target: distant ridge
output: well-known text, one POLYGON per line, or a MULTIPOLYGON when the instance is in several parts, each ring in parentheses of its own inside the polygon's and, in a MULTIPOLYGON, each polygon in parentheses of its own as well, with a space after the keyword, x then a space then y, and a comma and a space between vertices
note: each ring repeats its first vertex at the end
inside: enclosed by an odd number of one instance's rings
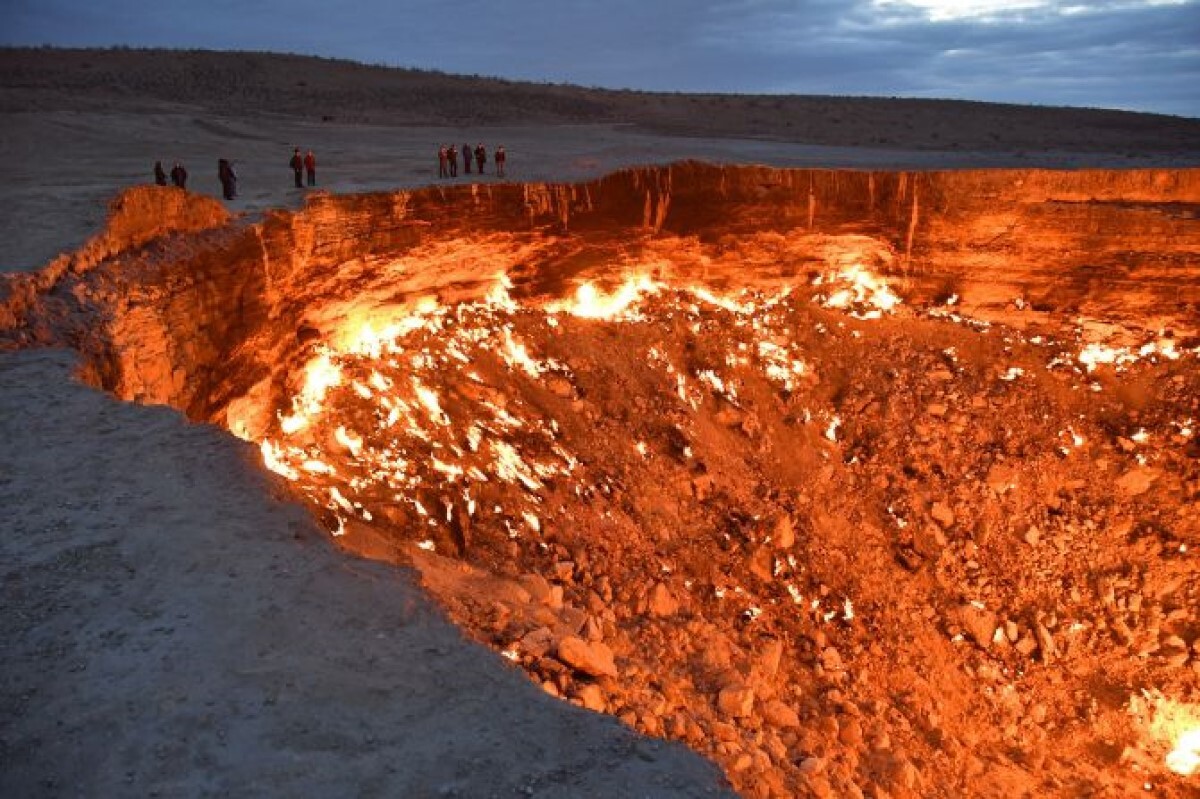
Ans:
POLYGON ((1110 110, 1013 105, 954 100, 821 96, 657 93, 535 83, 361 64, 356 62, 287 54, 151 49, 66 49, 46 48, 0 48, 0 112, 109 107, 127 110, 147 105, 176 104, 228 115, 272 114, 364 124, 486 126, 510 125, 629 124, 657 132, 697 136, 752 138, 822 145, 940 150, 1104 152, 1122 154, 1182 154, 1200 152, 1200 119, 1110 110))

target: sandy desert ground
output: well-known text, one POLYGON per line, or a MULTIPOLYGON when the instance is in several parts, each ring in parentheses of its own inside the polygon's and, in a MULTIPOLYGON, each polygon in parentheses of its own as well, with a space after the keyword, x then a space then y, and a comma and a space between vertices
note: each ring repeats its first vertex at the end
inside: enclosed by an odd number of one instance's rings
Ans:
MULTIPOLYGON (((330 545, 313 520, 259 469, 257 451, 216 428, 191 425, 176 410, 125 404, 73 381, 71 354, 59 350, 0 354, 0 584, 4 609, 0 622, 0 794, 8 796, 718 796, 729 792, 716 769, 680 746, 638 736, 614 720, 550 699, 492 652, 466 640, 402 569, 350 558, 330 545)), ((0 270, 28 271, 81 244, 103 224, 107 201, 121 188, 149 181, 154 160, 186 162, 191 190, 217 196, 216 159, 232 158, 239 169, 241 196, 227 206, 248 217, 304 202, 285 164, 294 145, 317 152, 320 190, 345 193, 436 183, 436 146, 442 142, 505 144, 511 181, 578 181, 624 166, 692 158, 717 162, 852 168, 1200 166, 1200 121, 1164 119, 1161 146, 1153 145, 1154 119, 1123 142, 1112 132, 1098 143, 1046 134, 1044 149, 967 135, 960 141, 916 105, 904 113, 910 141, 869 133, 888 112, 860 100, 862 127, 835 144, 851 113, 796 141, 752 137, 732 123, 692 125, 672 119, 673 136, 606 107, 599 122, 532 119, 518 107, 505 114, 487 105, 486 124, 394 122, 342 107, 322 94, 321 120, 282 103, 241 101, 224 114, 208 96, 166 100, 156 89, 103 92, 85 83, 45 83, 43 59, 23 73, 21 52, 0 56, 0 242, 0 270)), ((122 53, 114 72, 140 70, 147 86, 161 57, 122 53)), ((286 70, 269 76, 289 99, 298 91, 286 70)), ((1003 113, 978 104, 976 114, 1003 113)))

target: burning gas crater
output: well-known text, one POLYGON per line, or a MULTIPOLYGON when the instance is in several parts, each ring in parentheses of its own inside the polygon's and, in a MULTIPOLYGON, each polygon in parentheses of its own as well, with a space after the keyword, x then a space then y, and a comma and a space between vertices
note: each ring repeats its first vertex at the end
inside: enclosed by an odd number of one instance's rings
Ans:
MULTIPOLYGON (((533 563, 569 588, 592 555, 560 545, 560 531, 584 524, 645 532, 655 508, 633 507, 622 497, 631 484, 666 481, 681 473, 690 502, 707 503, 714 488, 709 470, 720 457, 712 451, 713 427, 731 428, 747 447, 770 451, 774 437, 755 411, 770 403, 814 445, 808 466, 819 473, 861 467, 868 431, 847 413, 839 393, 817 390, 843 365, 813 357, 805 341, 831 339, 861 343, 873 325, 922 318, 922 324, 951 325, 974 337, 995 339, 993 325, 959 315, 951 305, 907 312, 888 283, 852 262, 802 284, 721 293, 698 285, 674 285, 643 275, 630 277, 607 290, 583 281, 568 299, 514 298, 503 274, 484 299, 444 306, 431 297, 389 314, 374 308, 366 321, 352 317, 317 345, 261 446, 264 462, 316 505, 337 537, 365 526, 385 528, 399 551, 457 556, 493 572, 518 572, 533 563), (614 376, 586 385, 576 370, 594 368, 615 347, 633 347, 650 396, 621 398, 637 412, 605 421, 597 395, 614 376)), ((651 614, 674 615, 679 592, 693 592, 695 606, 718 608, 735 623, 779 632, 798 617, 816 647, 817 671, 846 680, 853 670, 830 644, 842 629, 871 629, 885 617, 877 602, 860 603, 852 580, 833 591, 807 571, 803 559, 827 551, 787 552, 793 525, 777 522, 777 496, 735 499, 755 509, 733 526, 766 524, 770 532, 741 556, 762 585, 754 587, 727 571, 701 587, 704 564, 683 564, 660 553, 645 556, 638 568, 650 579, 663 578, 642 602, 651 614)), ((460 608, 468 627, 526 668, 549 691, 616 714, 645 732, 680 737, 723 763, 744 790, 750 774, 778 768, 786 786, 836 753, 803 738, 766 737, 780 751, 746 773, 745 747, 725 738, 727 728, 703 717, 674 717, 661 707, 648 712, 634 690, 606 684, 603 699, 587 679, 615 676, 615 668, 588 666, 558 654, 584 675, 583 684, 559 673, 549 630, 487 620, 460 608)), ((1096 374, 1196 357, 1167 337, 1132 347, 1003 331, 1004 352, 1016 343, 1042 354, 1044 373, 1087 395, 1105 392, 1096 374)), ((1157 697, 1130 703, 1145 716, 1137 739, 1160 760, 1134 762, 1138 775, 1164 767, 1180 775, 1195 774, 1200 763, 1197 706, 1157 697)), ((597 646, 623 639, 616 628, 629 619, 601 610, 613 590, 597 589, 574 598, 591 609, 569 626, 597 646)), ((899 536, 925 557, 946 544, 943 532, 931 533, 917 502, 886 506, 899 536)), ((1089 440, 1105 435, 1084 417, 1045 438, 1044 447, 1061 459, 1088 458, 1089 440)), ((754 676, 716 678, 719 711, 738 717, 748 706, 739 693, 754 676)), ((1018 624, 994 622, 976 637, 982 646, 1024 647, 1018 624)), ((1026 360, 1023 366, 992 365, 995 391, 1035 379, 1026 360)), ((1190 443, 1195 422, 1188 418, 1165 423, 1154 433, 1162 442, 1190 443)), ((1141 426, 1126 439, 1136 465, 1162 459, 1144 451, 1152 435, 1141 426)), ((938 374, 967 374, 955 346, 942 351, 938 374)), ((1040 620, 1030 646, 1048 663, 1057 655, 1040 620)), ((775 698, 764 712, 786 728, 792 722, 775 698)), ((1005 679, 1018 681, 1023 668, 1001 651, 1005 679)), ((728 548, 738 533, 725 531, 711 546, 728 548)), ((1067 637, 1089 625, 1075 621, 1067 637)), ((561 607, 562 589, 548 601, 561 607)), ((659 531, 659 541, 682 534, 659 531)))
MULTIPOLYGON (((264 460, 270 469, 301 485, 305 495, 332 513, 335 535, 341 535, 349 518, 370 522, 380 513, 392 522, 415 521, 410 530, 429 529, 453 536, 460 551, 466 549, 463 530, 476 515, 494 516, 513 537, 540 533, 547 482, 567 486, 578 497, 612 488, 592 479, 560 441, 559 425, 529 389, 536 384, 566 402, 577 395, 572 367, 560 360, 530 352, 527 339, 569 338, 578 320, 682 324, 697 332, 720 324, 743 333, 719 370, 755 368, 786 392, 805 376, 806 364, 787 340, 785 306, 790 290, 770 296, 745 292, 733 299, 699 288, 675 289, 645 277, 633 278, 607 295, 588 282, 582 283, 573 299, 526 307, 509 296, 510 284, 502 275, 484 301, 448 307, 426 302, 379 330, 366 323, 352 333, 353 323, 335 337, 336 345, 320 345, 306 367, 302 388, 278 419, 278 436, 261 441, 264 460), (497 504, 489 485, 508 486, 505 505, 497 504)), ((688 372, 677 367, 661 346, 651 346, 643 356, 660 370, 682 414, 697 409, 707 396, 716 396, 736 407, 738 378, 714 368, 688 372)), ((868 280, 838 290, 829 303, 890 308, 899 298, 868 280)), ((629 442, 644 458, 649 456, 645 441, 629 442)), ((679 426, 680 441, 688 438, 685 424, 679 426)), ((428 538, 419 545, 432 550, 436 543, 428 538)))

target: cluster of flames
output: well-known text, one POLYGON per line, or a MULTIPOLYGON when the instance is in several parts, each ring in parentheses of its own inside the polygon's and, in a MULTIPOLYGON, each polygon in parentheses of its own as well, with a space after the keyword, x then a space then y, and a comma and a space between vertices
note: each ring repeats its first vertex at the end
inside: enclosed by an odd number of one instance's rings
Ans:
POLYGON ((1164 761, 1167 768, 1174 773, 1185 776, 1200 775, 1200 705, 1182 703, 1153 690, 1148 690, 1130 697, 1129 711, 1140 723, 1143 736, 1150 748, 1160 752, 1165 751, 1164 761))
MULTIPOLYGON (((287 409, 279 414, 273 434, 259 442, 266 467, 296 483, 309 499, 330 511, 334 535, 342 534, 351 518, 370 522, 381 512, 429 527, 451 527, 479 513, 496 514, 515 538, 524 529, 539 532, 545 485, 575 479, 575 492, 589 488, 575 456, 561 443, 557 424, 511 387, 514 376, 544 386, 553 379, 557 391, 573 392, 574 376, 568 364, 530 351, 530 340, 560 331, 564 318, 630 323, 647 321, 652 304, 656 318, 684 318, 695 335, 719 327, 739 338, 720 366, 686 372, 655 346, 646 353, 647 360, 665 372, 681 405, 695 412, 710 394, 737 407, 740 369, 756 369, 782 391, 791 391, 811 371, 792 341, 786 304, 796 300, 789 286, 770 293, 746 290, 723 295, 701 286, 676 287, 644 275, 632 276, 609 292, 583 281, 571 297, 542 303, 519 303, 512 298, 508 281, 502 274, 484 299, 446 307, 429 298, 381 320, 378 311, 370 322, 348 321, 315 347, 287 409), (504 494, 506 506, 482 501, 486 484, 502 484, 518 490, 504 494)), ((840 269, 817 281, 830 292, 814 297, 820 303, 871 319, 893 310, 900 300, 882 280, 857 265, 840 269)), ((830 416, 826 436, 833 439, 839 420, 830 416)))
MULTIPOLYGON (((663 372, 681 410, 695 412, 714 398, 737 407, 744 370, 754 370, 782 391, 790 392, 813 371, 793 341, 794 303, 808 301, 787 285, 770 292, 745 290, 723 295, 700 286, 673 286, 645 275, 632 276, 608 292, 586 281, 569 297, 547 302, 517 302, 505 277, 501 275, 485 299, 448 306, 427 299, 380 320, 348 322, 314 348, 292 399, 260 446, 266 467, 292 481, 312 502, 328 510, 333 534, 342 534, 351 520, 370 522, 380 514, 414 534, 420 548, 435 549, 433 531, 457 531, 481 514, 489 514, 513 536, 539 535, 548 522, 547 487, 558 484, 578 494, 597 488, 533 395, 514 386, 549 388, 565 402, 575 398, 575 377, 569 364, 531 350, 530 342, 562 333, 569 317, 625 324, 681 319, 694 335, 719 329, 730 346, 722 368, 683 369, 661 347, 651 346, 645 361, 663 372)), ((857 264, 839 268, 814 281, 811 300, 865 321, 894 312, 902 301, 883 280, 857 264)), ((1174 746, 1165 763, 1175 772, 1193 775, 1200 767, 1200 720, 1158 697, 1150 733, 1174 746)), ((1110 351, 1092 344, 1076 356, 1089 373, 1100 363, 1123 364, 1148 355, 1179 357, 1172 348, 1155 344, 1154 352, 1110 351)), ((804 419, 822 424, 824 437, 836 442, 841 419, 831 412, 805 410, 804 419)), ((1024 372, 1019 369, 1003 379, 1015 380, 1024 372)), ((644 442, 633 446, 646 458, 644 442)), ((1083 440, 1071 430, 1075 447, 1083 440)))

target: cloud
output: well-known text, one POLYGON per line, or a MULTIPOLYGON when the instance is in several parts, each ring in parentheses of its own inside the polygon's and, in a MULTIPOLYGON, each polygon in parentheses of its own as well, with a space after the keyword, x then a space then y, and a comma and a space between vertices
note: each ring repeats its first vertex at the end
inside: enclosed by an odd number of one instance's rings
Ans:
POLYGON ((657 90, 918 96, 1128 108, 1200 116, 1200 0, 637 0, 453 0, 362 0, 334 5, 325 0, 211 0, 199 11, 191 0, 105 0, 0 0, 0 40, 11 43, 81 46, 127 45, 289 51, 448 71, 609 87, 657 90))

